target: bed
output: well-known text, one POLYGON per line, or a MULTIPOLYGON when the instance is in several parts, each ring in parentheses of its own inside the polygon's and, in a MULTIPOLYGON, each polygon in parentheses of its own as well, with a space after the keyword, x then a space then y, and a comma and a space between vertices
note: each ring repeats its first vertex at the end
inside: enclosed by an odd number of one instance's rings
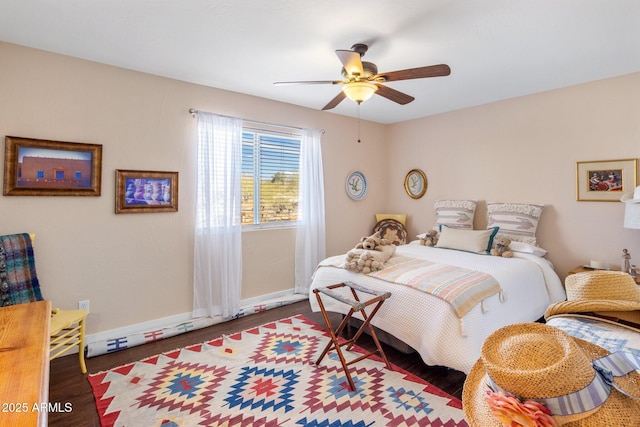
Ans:
MULTIPOLYGON (((421 245, 417 240, 397 247, 395 254, 390 261, 398 257, 461 268, 484 273, 495 279, 499 285, 500 291, 484 298, 462 315, 449 303, 442 299, 412 287, 392 282, 372 275, 348 271, 339 265, 344 255, 327 258, 319 265, 314 274, 311 289, 350 280, 371 289, 391 292, 391 296, 383 305, 372 321, 374 326, 396 338, 418 352, 427 365, 448 367, 467 374, 479 356, 483 342, 493 331, 508 324, 538 320, 543 316, 548 305, 566 299, 564 289, 550 262, 545 258, 531 253, 515 252, 513 258, 507 258, 421 245)), ((349 306, 329 298, 322 300, 328 311, 347 314, 349 306)), ((320 311, 314 292, 310 292, 310 303, 313 311, 320 311)))

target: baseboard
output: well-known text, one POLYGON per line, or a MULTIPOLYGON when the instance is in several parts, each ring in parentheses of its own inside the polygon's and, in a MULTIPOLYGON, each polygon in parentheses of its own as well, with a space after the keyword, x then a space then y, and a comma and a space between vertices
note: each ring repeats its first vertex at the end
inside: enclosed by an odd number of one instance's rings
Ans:
MULTIPOLYGON (((103 341, 118 337, 126 336, 151 330, 159 330, 174 325, 190 321, 194 319, 191 312, 174 315, 113 329, 85 336, 85 344, 92 344, 99 341, 103 341)), ((241 310, 246 307, 252 307, 267 304, 274 301, 281 301, 286 299, 295 295, 293 289, 282 291, 251 298, 240 301, 241 310)))

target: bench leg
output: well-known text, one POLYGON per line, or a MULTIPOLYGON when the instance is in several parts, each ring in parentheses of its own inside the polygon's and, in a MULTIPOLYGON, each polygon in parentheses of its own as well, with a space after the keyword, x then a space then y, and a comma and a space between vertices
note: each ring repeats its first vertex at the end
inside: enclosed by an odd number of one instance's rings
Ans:
MULTIPOLYGON (((391 364, 389 362, 382 348, 381 344, 373 327, 370 323, 373 318, 382 305, 385 300, 379 300, 374 308, 368 316, 364 308, 360 312, 364 320, 363 324, 360 327, 353 338, 353 341, 347 348, 348 351, 352 347, 359 338, 364 331, 365 327, 369 329, 369 333, 373 340, 376 346, 378 352, 381 357, 385 363, 385 365, 388 369, 392 370, 391 364)), ((376 302, 376 300, 372 300, 371 303, 376 302)), ((368 354, 370 355, 376 352, 373 352, 368 354)))
MULTIPOLYGON (((335 331, 334 331, 327 313, 318 292, 315 292, 317 300, 321 309, 321 311, 330 335, 330 340, 325 347, 323 351, 314 364, 319 365, 322 360, 331 349, 334 348, 337 354, 348 381, 350 391, 355 392, 356 390, 355 384, 352 379, 348 369, 348 364, 343 354, 338 340, 338 336, 347 324, 353 313, 352 308, 349 312, 343 319, 341 323, 335 331)), ((352 341, 351 339, 347 343, 352 341)))
MULTIPOLYGON (((327 344, 315 363, 317 366, 331 349, 335 349, 352 392, 356 391, 355 384, 348 370, 348 366, 358 362, 371 356, 376 353, 380 355, 384 362, 387 369, 393 369, 386 356, 382 348, 381 344, 373 327, 370 323, 384 301, 384 297, 378 296, 365 302, 363 307, 362 304, 354 304, 335 331, 334 330, 321 298, 318 290, 314 290, 314 292, 330 336, 330 340, 327 344), (377 350, 369 352, 347 362, 342 351, 341 347, 346 346, 347 351, 350 351, 362 334, 368 328, 377 350), (360 312, 364 320, 363 324, 359 328, 353 337, 340 343, 338 338, 345 327, 349 322, 352 316, 356 311, 360 312), (370 314, 367 314, 366 307, 373 304, 376 304, 370 314), (355 307, 361 307, 358 311, 355 307)), ((359 303, 361 302, 355 290, 351 287, 351 292, 355 301, 359 303)), ((341 285, 333 285, 332 288, 338 287, 341 285)))

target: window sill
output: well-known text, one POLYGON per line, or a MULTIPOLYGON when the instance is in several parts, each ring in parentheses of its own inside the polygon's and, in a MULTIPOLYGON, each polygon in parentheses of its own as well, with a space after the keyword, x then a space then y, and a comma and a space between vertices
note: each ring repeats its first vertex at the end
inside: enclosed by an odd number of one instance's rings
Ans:
POLYGON ((271 230, 294 229, 297 227, 297 223, 292 222, 285 224, 268 224, 252 225, 248 225, 242 226, 242 232, 247 232, 260 231, 271 230))

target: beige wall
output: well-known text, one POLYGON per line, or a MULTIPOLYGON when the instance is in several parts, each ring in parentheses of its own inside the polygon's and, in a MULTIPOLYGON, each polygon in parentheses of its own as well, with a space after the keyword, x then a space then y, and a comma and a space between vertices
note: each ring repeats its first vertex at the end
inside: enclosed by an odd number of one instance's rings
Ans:
POLYGON ((396 184, 390 195, 389 204, 407 212, 411 216, 410 233, 414 234, 427 230, 434 222, 433 201, 440 199, 468 198, 482 201, 475 227, 486 227, 486 202, 530 202, 546 204, 539 226, 539 244, 550 252, 548 256, 561 278, 573 267, 595 259, 619 265, 623 248, 628 248, 634 261, 640 264, 640 230, 629 230, 622 227, 624 207, 622 203, 575 201, 576 161, 640 158, 640 73, 630 75, 552 91, 392 125, 389 132, 390 180, 396 184), (406 172, 413 168, 422 168, 427 175, 429 186, 426 196, 417 201, 403 195, 401 184, 406 172))
MULTIPOLYGON (((0 197, 0 233, 35 232, 38 273, 45 297, 52 300, 53 306, 67 309, 76 308, 79 300, 90 299, 91 311, 87 324, 89 334, 192 311, 193 219, 196 121, 187 111, 191 108, 290 126, 326 129, 322 141, 326 185, 327 225, 331 231, 327 244, 329 253, 336 254, 347 249, 373 226, 373 212, 384 207, 386 193, 385 126, 362 122, 362 138, 366 143, 356 144, 358 121, 328 113, 149 75, 8 44, 0 43, 0 137, 7 135, 103 145, 102 197, 0 197), (179 171, 179 213, 118 215, 114 213, 115 169, 179 171), (356 203, 346 196, 344 183, 349 171, 360 169, 371 179, 366 199, 356 203), (360 220, 365 212, 370 221, 360 220)), ((293 229, 244 232, 243 299, 293 289, 293 259, 295 236, 293 229)))
MULTIPOLYGON (((410 214, 408 225, 413 236, 433 222, 433 201, 440 198, 475 198, 481 200, 540 202, 547 204, 540 226, 540 243, 548 249, 559 273, 590 258, 616 263, 624 246, 640 261, 640 232, 622 229, 622 204, 575 202, 575 161, 637 157, 640 134, 640 74, 575 87, 388 126, 363 121, 361 129, 362 144, 357 144, 358 121, 329 113, 153 76, 12 45, 0 42, 0 134, 104 145, 102 197, 0 197, 0 233, 35 232, 39 275, 45 296, 60 308, 75 308, 78 300, 90 299, 92 312, 87 324, 89 334, 192 311, 193 217, 195 170, 195 120, 186 112, 190 108, 291 126, 325 129, 323 140, 328 255, 344 252, 372 228, 376 211, 404 211, 410 214), (115 169, 180 171, 179 213, 114 215, 115 169), (403 190, 405 172, 418 167, 427 173, 430 188, 423 199, 411 200, 403 190), (364 171, 369 183, 366 198, 355 203, 345 193, 345 179, 352 170, 364 171)), ((243 235, 243 299, 291 289, 293 285, 294 230, 247 231, 243 235)))

